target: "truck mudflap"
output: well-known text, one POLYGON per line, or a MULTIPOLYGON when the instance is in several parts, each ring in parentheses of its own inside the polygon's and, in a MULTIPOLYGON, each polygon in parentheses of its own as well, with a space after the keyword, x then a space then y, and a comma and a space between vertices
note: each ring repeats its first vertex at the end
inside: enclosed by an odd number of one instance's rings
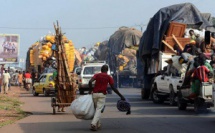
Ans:
POLYGON ((151 74, 149 75, 145 75, 143 79, 143 87, 141 91, 141 95, 142 99, 149 99, 151 91, 152 86, 154 82, 155 76, 155 74, 151 74))

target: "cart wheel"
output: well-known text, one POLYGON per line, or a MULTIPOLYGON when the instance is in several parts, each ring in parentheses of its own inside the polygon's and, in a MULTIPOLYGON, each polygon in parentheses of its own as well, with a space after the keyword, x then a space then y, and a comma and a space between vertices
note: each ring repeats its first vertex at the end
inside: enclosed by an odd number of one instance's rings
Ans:
POLYGON ((54 105, 53 107, 53 115, 57 114, 56 113, 56 110, 54 105))

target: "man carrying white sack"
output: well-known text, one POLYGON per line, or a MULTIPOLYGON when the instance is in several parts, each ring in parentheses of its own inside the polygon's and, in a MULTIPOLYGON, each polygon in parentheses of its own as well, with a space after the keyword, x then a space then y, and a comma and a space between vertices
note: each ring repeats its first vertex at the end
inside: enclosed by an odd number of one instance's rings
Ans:
POLYGON ((114 81, 112 77, 107 74, 108 70, 108 66, 107 65, 103 65, 101 68, 101 73, 95 74, 91 79, 89 82, 89 87, 90 89, 89 94, 93 93, 92 94, 93 96, 93 100, 96 110, 94 117, 91 123, 91 130, 95 131, 99 128, 101 127, 100 119, 101 115, 101 112, 105 105, 106 96, 107 92, 107 87, 108 83, 109 83, 112 89, 121 99, 121 100, 125 100, 124 96, 122 96, 120 92, 115 88, 114 87, 114 81), (92 87, 92 82, 95 81, 95 85, 93 89, 92 87))

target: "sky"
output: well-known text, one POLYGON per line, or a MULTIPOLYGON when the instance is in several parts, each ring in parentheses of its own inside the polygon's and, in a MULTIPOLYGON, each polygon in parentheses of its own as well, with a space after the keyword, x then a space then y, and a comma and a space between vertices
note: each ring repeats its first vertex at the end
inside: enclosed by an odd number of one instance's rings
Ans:
POLYGON ((109 38, 118 28, 122 26, 133 27, 139 29, 143 26, 143 32, 149 20, 160 8, 166 7, 175 4, 183 3, 188 2, 193 4, 203 13, 210 13, 215 17, 215 0, 147 0, 0 0, 0 6, 1 4, 0 13, 0 34, 20 34, 20 40, 19 59, 25 59, 28 48, 42 37, 50 32, 54 33, 54 29, 53 24, 58 20, 63 32, 65 33, 68 39, 72 40, 76 48, 86 47, 89 48, 95 44, 95 43, 104 41, 109 39, 109 38))

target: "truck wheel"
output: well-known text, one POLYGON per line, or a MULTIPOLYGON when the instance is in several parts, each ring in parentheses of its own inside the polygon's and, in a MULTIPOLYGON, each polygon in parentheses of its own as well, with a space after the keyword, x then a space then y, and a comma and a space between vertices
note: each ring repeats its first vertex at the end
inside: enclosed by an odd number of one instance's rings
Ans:
POLYGON ((173 86, 171 84, 169 87, 170 92, 169 97, 169 102, 171 106, 175 106, 177 103, 175 100, 176 96, 175 91, 174 93, 173 86))
POLYGON ((207 107, 204 100, 200 98, 196 98, 194 101, 194 111, 197 113, 203 113, 207 111, 207 107))
POLYGON ((184 103, 180 101, 182 100, 178 100, 178 109, 181 110, 186 110, 187 104, 188 103, 184 103))
POLYGON ((152 90, 152 97, 153 103, 159 104, 157 103, 162 103, 165 101, 163 99, 159 98, 158 93, 157 86, 158 85, 154 84, 152 90))
POLYGON ((150 93, 149 89, 145 90, 147 89, 142 90, 144 89, 141 90, 141 95, 142 99, 149 99, 149 95, 150 93))

